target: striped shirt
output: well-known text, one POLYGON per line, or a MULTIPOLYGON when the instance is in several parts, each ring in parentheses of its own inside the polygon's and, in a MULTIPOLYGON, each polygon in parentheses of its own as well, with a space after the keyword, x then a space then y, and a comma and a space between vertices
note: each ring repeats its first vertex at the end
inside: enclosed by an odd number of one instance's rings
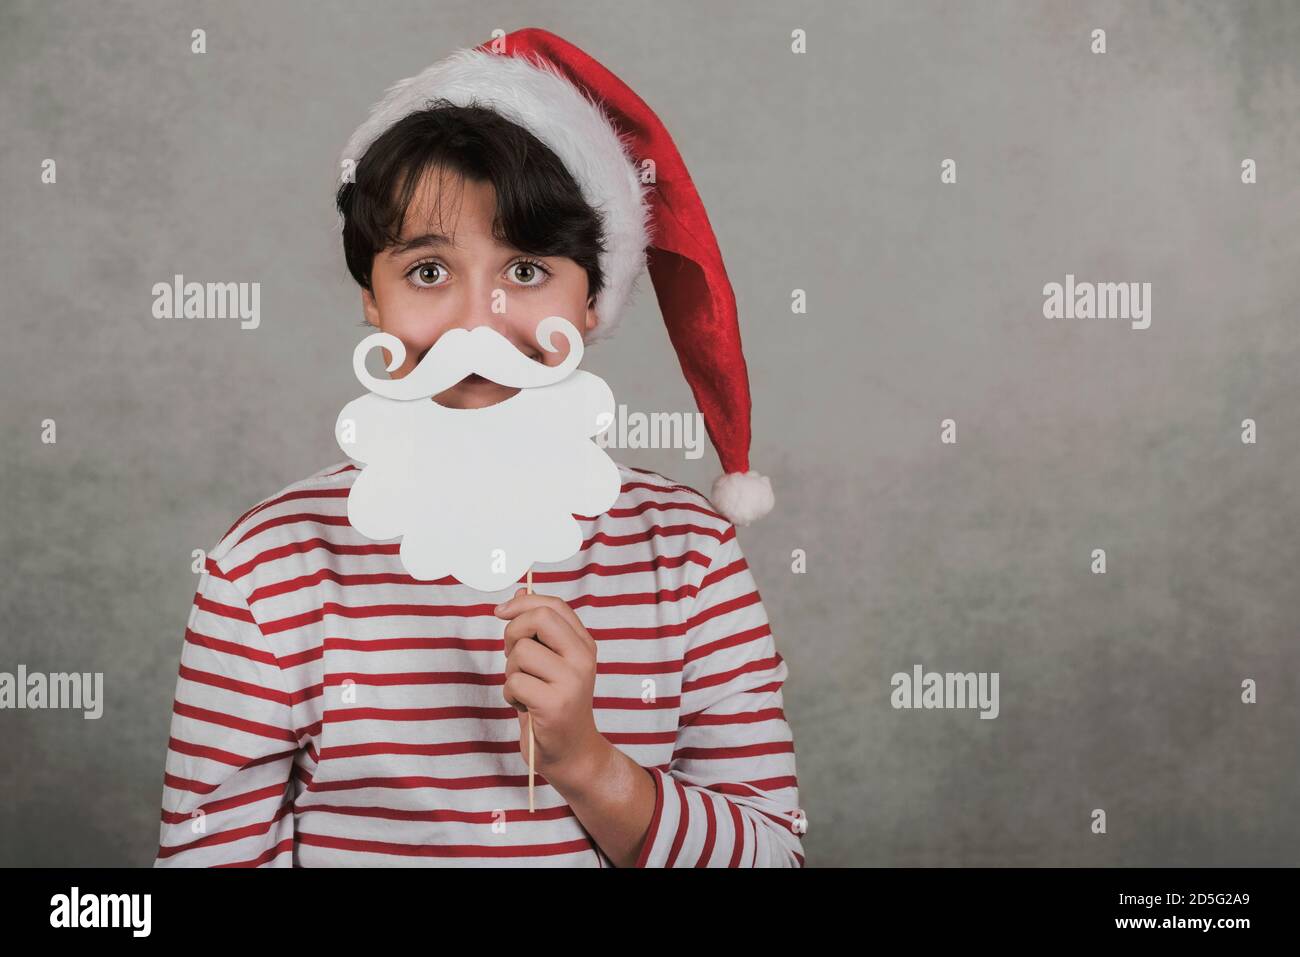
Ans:
MULTIPOLYGON (((182 647, 166 760, 157 866, 612 866, 557 790, 537 774, 536 813, 528 813, 528 765, 520 754, 518 713, 504 699, 504 624, 492 607, 515 592, 481 593, 450 578, 424 583, 407 575, 398 556, 400 541, 372 542, 349 525, 346 499, 360 469, 345 461, 267 498, 241 517, 207 556, 182 647)), ((584 545, 572 559, 535 568, 534 589, 572 605, 598 646, 593 718, 603 737, 649 771, 657 790, 653 815, 637 866, 802 866, 806 821, 799 807, 793 739, 783 711, 784 660, 776 650, 766 612, 732 527, 700 493, 651 472, 620 466, 621 492, 613 508, 597 518, 580 518, 584 545)))

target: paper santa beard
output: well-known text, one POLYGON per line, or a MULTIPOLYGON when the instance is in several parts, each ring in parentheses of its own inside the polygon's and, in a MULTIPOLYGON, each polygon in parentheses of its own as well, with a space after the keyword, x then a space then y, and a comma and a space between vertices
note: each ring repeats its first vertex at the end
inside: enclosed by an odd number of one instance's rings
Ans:
POLYGON ((401 537, 400 560, 411 577, 427 582, 449 575, 478 590, 492 592, 513 586, 534 563, 566 561, 581 549, 583 532, 574 515, 597 516, 612 507, 621 489, 617 465, 591 439, 609 427, 614 417, 614 397, 603 379, 576 368, 583 351, 581 337, 569 322, 554 316, 537 327, 538 345, 551 352, 550 335, 557 331, 569 340, 569 353, 560 366, 545 367, 522 355, 502 335, 487 327, 448 330, 405 379, 375 379, 364 369, 367 352, 382 345, 393 353, 389 371, 401 365, 406 351, 399 339, 379 332, 360 342, 353 356, 357 378, 372 391, 346 405, 338 417, 335 434, 344 453, 364 466, 349 493, 347 511, 350 524, 365 537, 381 541, 401 537), (472 372, 511 386, 539 381, 500 403, 480 409, 450 409, 431 399, 472 372))

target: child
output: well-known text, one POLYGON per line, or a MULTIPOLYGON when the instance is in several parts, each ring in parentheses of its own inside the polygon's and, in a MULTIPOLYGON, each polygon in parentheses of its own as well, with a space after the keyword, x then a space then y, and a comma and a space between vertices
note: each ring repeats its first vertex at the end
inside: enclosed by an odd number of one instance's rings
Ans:
MULTIPOLYGON (((407 348, 401 378, 448 328, 490 324, 533 360, 554 364, 531 336, 543 317, 562 316, 590 342, 608 335, 647 263, 673 340, 726 470, 709 499, 656 473, 620 466, 620 498, 606 514, 582 518, 583 547, 570 561, 538 566, 535 593, 480 593, 450 578, 419 582, 404 572, 395 542, 370 542, 348 524, 346 499, 359 468, 340 462, 270 497, 239 518, 209 555, 185 636, 167 756, 158 866, 400 866, 445 865, 620 866, 802 866, 805 823, 798 801, 792 734, 783 714, 781 688, 788 673, 734 530, 771 508, 768 480, 748 470, 748 392, 733 299, 704 211, 667 133, 640 99, 582 51, 541 30, 523 30, 450 58, 394 88, 350 142, 338 199, 348 268, 361 286, 366 323, 398 337, 407 348), (529 813, 525 708, 534 723, 538 780, 536 813, 529 813), (646 189, 629 147, 655 163, 655 183, 646 189)), ((507 399, 514 391, 475 374, 434 397, 450 409, 478 409, 507 399)))

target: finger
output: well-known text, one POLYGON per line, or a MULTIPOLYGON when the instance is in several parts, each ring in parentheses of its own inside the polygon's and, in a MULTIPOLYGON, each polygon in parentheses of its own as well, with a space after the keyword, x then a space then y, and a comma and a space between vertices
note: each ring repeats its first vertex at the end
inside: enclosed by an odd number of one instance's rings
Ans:
POLYGON ((498 613, 502 610, 513 605, 517 601, 524 597, 531 596, 526 587, 519 587, 512 596, 503 600, 494 607, 494 613, 498 613))
MULTIPOLYGON (((532 638, 564 657, 580 653, 584 646, 580 637, 574 634, 568 622, 551 609, 543 607, 529 610, 508 622, 503 632, 504 647, 507 658, 519 641, 532 638)), ((580 655, 576 660, 582 660, 580 655)))
POLYGON ((516 672, 506 678, 503 688, 503 695, 510 704, 517 709, 533 711, 545 706, 550 700, 548 685, 536 677, 520 672, 516 672))
POLYGON ((567 620, 575 631, 586 640, 594 642, 575 610, 568 603, 556 596, 535 594, 526 595, 521 596, 517 595, 497 608, 498 617, 511 618, 524 611, 537 607, 550 607, 567 620))
POLYGON ((573 629, 567 620, 550 607, 539 607, 525 612, 508 622, 503 634, 506 657, 512 653, 515 644, 524 639, 536 637, 542 644, 576 665, 588 661, 593 657, 591 648, 573 629))
POLYGON ((567 681, 572 674, 572 668, 567 662, 553 651, 540 643, 532 641, 524 641, 516 644, 512 652, 507 658, 505 672, 506 676, 519 672, 534 676, 548 683, 558 683, 567 681))
POLYGON ((526 707, 511 692, 509 684, 503 684, 502 693, 506 703, 515 709, 521 715, 527 711, 526 707))

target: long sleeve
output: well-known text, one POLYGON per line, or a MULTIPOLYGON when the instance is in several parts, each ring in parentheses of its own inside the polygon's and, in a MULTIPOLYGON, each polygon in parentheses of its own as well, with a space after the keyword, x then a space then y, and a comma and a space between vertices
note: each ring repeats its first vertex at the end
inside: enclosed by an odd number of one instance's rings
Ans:
POLYGON ((153 866, 293 866, 294 822, 288 787, 299 740, 292 726, 292 700, 279 664, 240 592, 211 558, 199 583, 183 645, 166 757, 159 850, 153 866))
POLYGON ((652 767, 657 793, 653 819, 636 864, 640 867, 743 867, 804 866, 801 835, 806 832, 806 819, 799 807, 793 736, 783 711, 782 688, 788 669, 775 647, 766 611, 730 525, 698 592, 690 616, 685 646, 680 717, 673 757, 667 772, 652 767))

